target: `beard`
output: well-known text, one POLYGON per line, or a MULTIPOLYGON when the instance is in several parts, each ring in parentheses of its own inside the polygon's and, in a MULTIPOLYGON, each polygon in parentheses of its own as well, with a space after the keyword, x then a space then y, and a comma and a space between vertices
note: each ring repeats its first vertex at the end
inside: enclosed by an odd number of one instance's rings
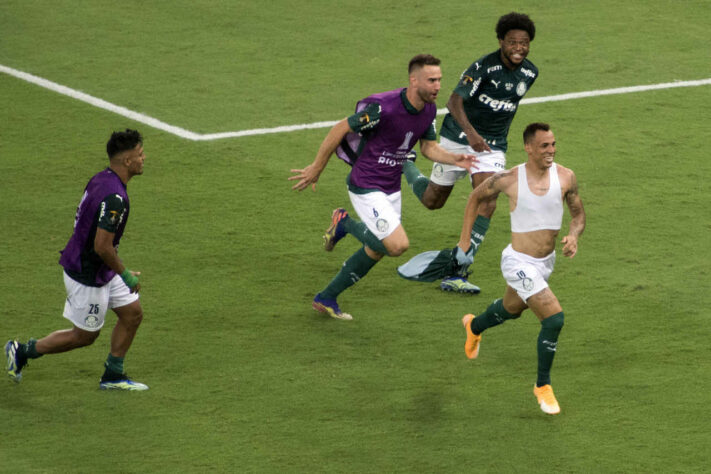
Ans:
POLYGON ((419 97, 426 103, 434 103, 436 100, 436 94, 433 98, 431 93, 427 92, 428 91, 419 90, 418 93, 419 97))

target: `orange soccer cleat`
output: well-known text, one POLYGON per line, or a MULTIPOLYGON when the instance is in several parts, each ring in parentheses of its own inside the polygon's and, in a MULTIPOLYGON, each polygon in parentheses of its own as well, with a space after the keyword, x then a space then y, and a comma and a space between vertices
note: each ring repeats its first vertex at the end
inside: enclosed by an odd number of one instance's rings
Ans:
POLYGON ((465 328, 466 334, 467 336, 465 344, 465 352, 466 356, 470 359, 474 359, 478 357, 480 343, 482 336, 474 334, 471 329, 471 323, 475 316, 472 314, 466 314, 462 319, 462 323, 465 328))
POLYGON ((548 384, 541 387, 534 386, 533 392, 536 396, 541 409, 544 412, 552 415, 560 413, 560 407, 554 395, 552 387, 548 384))

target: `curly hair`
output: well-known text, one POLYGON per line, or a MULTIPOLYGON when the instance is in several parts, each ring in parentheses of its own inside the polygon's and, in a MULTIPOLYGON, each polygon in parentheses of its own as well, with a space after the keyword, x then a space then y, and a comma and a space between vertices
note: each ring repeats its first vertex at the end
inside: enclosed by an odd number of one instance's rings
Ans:
POLYGON ((500 17, 496 26, 497 39, 503 40, 507 32, 514 29, 523 30, 527 32, 531 41, 533 41, 535 36, 535 26, 532 20, 525 14, 512 12, 500 17))

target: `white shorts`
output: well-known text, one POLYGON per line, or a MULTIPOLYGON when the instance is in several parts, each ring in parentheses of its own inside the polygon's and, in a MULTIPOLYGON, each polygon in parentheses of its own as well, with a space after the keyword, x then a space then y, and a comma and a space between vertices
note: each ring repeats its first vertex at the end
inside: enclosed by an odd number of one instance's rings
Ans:
POLYGON ((130 290, 118 274, 102 287, 93 287, 84 285, 74 280, 64 272, 64 281, 67 293, 63 316, 70 321, 77 327, 84 330, 93 332, 98 331, 103 327, 107 310, 127 305, 139 299, 138 293, 130 293, 130 290))
POLYGON ((453 153, 462 154, 472 154, 476 156, 479 161, 476 168, 471 168, 468 170, 452 165, 438 163, 434 163, 430 179, 433 183, 443 186, 453 186, 456 181, 466 176, 470 176, 477 173, 494 173, 505 170, 506 164, 506 158, 504 152, 498 150, 494 150, 490 152, 476 152, 468 145, 464 145, 440 136, 440 146, 445 149, 453 153))
POLYGON ((543 258, 536 258, 520 252, 515 251, 510 244, 502 251, 501 270, 503 275, 508 285, 514 289, 524 302, 530 297, 538 293, 548 287, 547 281, 553 271, 556 257, 555 251, 543 258))
POLYGON ((401 191, 389 195, 380 191, 371 192, 363 194, 357 194, 349 191, 350 200, 361 221, 365 223, 368 229, 380 240, 382 240, 390 235, 401 223, 401 191))

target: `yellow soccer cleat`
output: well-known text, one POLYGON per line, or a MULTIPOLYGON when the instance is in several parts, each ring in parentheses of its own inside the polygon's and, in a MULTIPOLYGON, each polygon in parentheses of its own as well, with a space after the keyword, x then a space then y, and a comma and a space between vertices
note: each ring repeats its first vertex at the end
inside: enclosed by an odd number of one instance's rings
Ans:
POLYGON ((548 384, 541 387, 534 386, 533 392, 536 396, 541 409, 544 413, 552 415, 560 413, 560 407, 553 392, 552 386, 548 384))
POLYGON ((313 301, 312 306, 317 311, 329 314, 332 317, 336 319, 351 321, 353 318, 350 314, 342 312, 339 307, 335 299, 328 299, 324 298, 319 294, 317 294, 313 301))
POLYGON ((471 329, 471 323, 475 316, 472 314, 466 314, 462 319, 462 323, 465 328, 466 334, 467 336, 465 344, 465 352, 466 356, 470 359, 474 359, 478 357, 480 343, 482 336, 474 334, 471 329))

